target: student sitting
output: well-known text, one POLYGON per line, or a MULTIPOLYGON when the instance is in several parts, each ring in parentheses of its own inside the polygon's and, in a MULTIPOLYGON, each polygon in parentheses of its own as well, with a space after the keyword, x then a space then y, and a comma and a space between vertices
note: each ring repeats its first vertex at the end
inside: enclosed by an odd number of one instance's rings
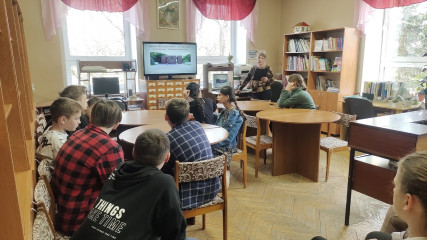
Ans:
MULTIPOLYGON (((162 171, 173 176, 174 175, 175 161, 184 162, 191 162, 211 159, 213 156, 209 141, 200 123, 196 121, 187 121, 189 116, 189 104, 183 99, 172 99, 167 102, 165 119, 172 128, 167 134, 170 141, 170 153, 171 155, 169 161, 163 166, 162 171)), ((217 176, 215 178, 202 181, 185 183, 181 183, 179 187, 179 194, 181 201, 181 205, 183 209, 189 209, 197 207, 210 201, 216 196, 219 190, 219 180, 217 176)))
POLYGON ((219 93, 217 97, 219 103, 223 104, 225 108, 221 112, 215 124, 224 128, 228 131, 228 138, 223 141, 212 146, 212 148, 214 155, 221 155, 224 153, 228 153, 228 164, 230 164, 232 158, 232 154, 237 145, 237 137, 239 133, 241 127, 244 120, 244 116, 241 112, 236 102, 235 97, 234 90, 229 86, 225 86, 221 88, 219 93), (230 103, 234 102, 234 106, 230 103))
POLYGON ((291 108, 308 109, 316 109, 312 98, 306 90, 306 86, 303 77, 299 74, 293 74, 289 76, 289 77, 287 86, 283 89, 279 98, 277 102, 279 107, 291 108))
POLYGON ((109 133, 119 125, 122 116, 122 112, 119 106, 113 101, 100 101, 93 107, 91 116, 93 121, 86 128, 76 131, 66 142, 60 150, 55 160, 54 172, 52 180, 52 186, 57 202, 57 207, 58 211, 56 219, 56 228, 60 231, 67 235, 71 235, 80 225, 86 216, 92 208, 102 186, 119 162, 123 162, 124 158, 122 148, 113 140, 109 137, 109 133))
POLYGON ((93 106, 98 102, 102 100, 101 98, 95 97, 91 97, 87 102, 87 108, 85 112, 86 117, 87 117, 90 123, 91 120, 91 116, 90 116, 93 106))
POLYGON ((185 239, 186 235, 186 223, 180 207, 180 201, 174 180, 171 176, 163 173, 159 170, 170 157, 169 149, 170 143, 166 134, 157 129, 149 129, 138 136, 133 151, 133 161, 129 161, 119 164, 105 183, 92 209, 81 226, 70 239, 115 239, 119 240, 136 239, 185 239))
POLYGON ((209 98, 200 98, 201 93, 200 92, 200 88, 198 84, 193 81, 186 86, 186 90, 184 92, 184 96, 189 103, 190 107, 190 113, 192 113, 196 121, 202 123, 211 124, 215 124, 216 120, 216 116, 214 114, 218 106, 209 98))
POLYGON ((62 146, 66 141, 68 137, 66 131, 75 131, 80 122, 80 118, 82 110, 81 105, 76 101, 68 98, 64 98, 60 97, 53 102, 50 107, 50 112, 52 121, 52 125, 48 127, 41 137, 39 139, 39 146, 37 149, 37 153, 46 157, 48 162, 52 165, 59 151, 62 146))

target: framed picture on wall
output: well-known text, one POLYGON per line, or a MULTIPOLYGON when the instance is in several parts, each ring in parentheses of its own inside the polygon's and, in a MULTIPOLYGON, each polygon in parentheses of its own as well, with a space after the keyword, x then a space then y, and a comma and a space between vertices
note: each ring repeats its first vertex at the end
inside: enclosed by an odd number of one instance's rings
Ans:
POLYGON ((180 1, 178 0, 157 0, 158 12, 158 28, 177 29, 179 29, 180 11, 180 4, 179 6, 180 1))

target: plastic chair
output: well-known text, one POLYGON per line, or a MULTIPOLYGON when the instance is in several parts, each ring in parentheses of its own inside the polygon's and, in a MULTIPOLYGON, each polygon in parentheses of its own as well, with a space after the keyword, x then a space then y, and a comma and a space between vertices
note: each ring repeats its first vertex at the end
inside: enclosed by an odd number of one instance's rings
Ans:
POLYGON ((283 84, 282 83, 278 81, 274 81, 271 85, 272 97, 271 102, 277 102, 279 98, 283 88, 283 84))
POLYGON ((364 119, 369 118, 376 117, 376 114, 372 103, 370 100, 363 98, 349 97, 345 99, 345 103, 347 106, 349 114, 353 115, 357 115, 357 119, 364 119))
MULTIPOLYGON (((348 142, 337 138, 331 137, 330 136, 330 123, 329 122, 328 127, 328 137, 321 138, 320 141, 320 150, 326 151, 327 157, 326 176, 326 180, 324 181, 328 181, 330 162, 330 158, 332 154, 332 153, 342 151, 349 150, 348 143, 348 142)), ((348 127, 349 126, 349 122, 352 121, 356 120, 356 115, 351 115, 338 112, 332 112, 342 116, 339 120, 334 123, 339 125, 348 127)))
MULTIPOLYGON (((247 119, 247 127, 254 128, 258 129, 257 130, 257 134, 256 136, 252 136, 246 137, 247 147, 249 147, 255 150, 255 155, 256 159, 255 164, 255 177, 258 177, 258 170, 259 154, 261 150, 264 150, 264 164, 266 161, 266 150, 270 148, 272 148, 272 137, 267 135, 261 135, 260 120, 260 119, 254 116, 246 115, 245 115, 247 119)), ((269 126, 269 121, 267 121, 266 126, 269 126)))
POLYGON ((222 176, 221 183, 221 190, 222 194, 215 197, 212 201, 193 209, 183 210, 182 211, 185 218, 189 218, 202 215, 203 217, 202 229, 205 229, 206 223, 206 218, 205 214, 216 211, 222 210, 223 214, 223 239, 227 239, 227 191, 226 180, 227 158, 227 154, 211 159, 202 161, 190 162, 183 162, 175 161, 175 181, 177 189, 179 189, 179 183, 200 181, 217 177, 222 176))
POLYGON ((240 165, 243 170, 243 176, 244 188, 246 188, 247 180, 247 153, 246 136, 247 124, 245 120, 242 127, 242 130, 239 137, 240 141, 239 142, 239 148, 236 148, 236 152, 233 152, 232 161, 240 161, 240 165))

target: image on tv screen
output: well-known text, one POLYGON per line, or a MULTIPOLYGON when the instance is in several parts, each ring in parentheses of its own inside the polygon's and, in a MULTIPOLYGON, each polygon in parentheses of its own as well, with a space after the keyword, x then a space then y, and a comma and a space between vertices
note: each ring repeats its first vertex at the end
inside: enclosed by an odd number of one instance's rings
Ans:
POLYGON ((197 72, 197 51, 196 44, 192 43, 165 43, 143 42, 144 74, 147 75, 153 75, 196 74, 197 72))
POLYGON ((224 86, 228 86, 229 85, 228 78, 228 74, 213 74, 213 88, 215 89, 219 89, 224 86))

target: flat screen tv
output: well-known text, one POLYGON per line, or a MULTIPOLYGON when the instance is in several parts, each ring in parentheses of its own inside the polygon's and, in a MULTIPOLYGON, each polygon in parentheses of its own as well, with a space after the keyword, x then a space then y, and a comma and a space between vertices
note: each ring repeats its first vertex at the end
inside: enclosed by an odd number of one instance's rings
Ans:
POLYGON ((111 94, 120 94, 119 78, 117 77, 94 77, 93 79, 92 77, 93 90, 93 94, 96 95, 105 95, 106 93, 111 94))
POLYGON ((197 48, 196 43, 180 42, 143 42, 143 57, 144 75, 150 79, 158 79, 158 76, 169 76, 170 79, 172 75, 193 75, 197 74, 197 48))

